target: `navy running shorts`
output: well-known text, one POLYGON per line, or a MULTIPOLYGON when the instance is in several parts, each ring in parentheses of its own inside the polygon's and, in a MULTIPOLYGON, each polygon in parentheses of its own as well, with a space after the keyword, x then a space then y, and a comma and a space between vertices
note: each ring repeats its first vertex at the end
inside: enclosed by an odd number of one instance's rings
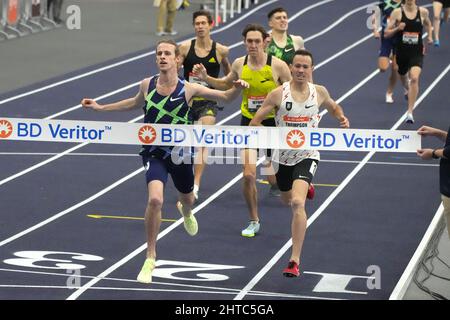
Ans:
POLYGON ((395 42, 393 38, 387 38, 381 37, 381 43, 379 52, 379 56, 382 57, 390 57, 392 52, 393 55, 395 55, 395 42))
POLYGON ((170 156, 164 159, 150 155, 144 155, 142 158, 143 164, 146 169, 146 178, 147 186, 152 181, 157 180, 161 181, 165 185, 168 179, 168 174, 170 174, 176 189, 181 193, 187 194, 193 191, 194 181, 194 174, 192 161, 190 164, 183 163, 179 164, 174 164, 170 156))

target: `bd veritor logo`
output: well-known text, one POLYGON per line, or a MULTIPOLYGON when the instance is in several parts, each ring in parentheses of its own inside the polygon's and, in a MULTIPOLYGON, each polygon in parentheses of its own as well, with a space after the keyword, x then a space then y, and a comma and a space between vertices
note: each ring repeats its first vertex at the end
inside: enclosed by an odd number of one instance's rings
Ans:
POLYGON ((0 138, 5 139, 9 137, 12 133, 13 131, 13 127, 11 123, 9 121, 5 120, 0 120, 0 138))
POLYGON ((152 126, 148 125, 145 125, 140 128, 138 133, 138 137, 141 142, 145 144, 150 144, 154 142, 156 138, 156 131, 152 126))
POLYGON ((289 146, 293 148, 299 148, 303 146, 305 142, 305 136, 303 132, 297 129, 296 129, 289 131, 289 132, 286 137, 286 141, 289 146))

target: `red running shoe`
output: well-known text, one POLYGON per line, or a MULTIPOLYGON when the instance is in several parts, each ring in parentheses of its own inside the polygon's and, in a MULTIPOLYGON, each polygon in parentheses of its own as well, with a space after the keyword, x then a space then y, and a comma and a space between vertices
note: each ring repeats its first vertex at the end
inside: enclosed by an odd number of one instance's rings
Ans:
POLYGON ((286 277, 297 277, 300 275, 299 268, 298 264, 294 261, 290 260, 292 261, 289 261, 287 268, 286 267, 283 271, 283 275, 286 277))
POLYGON ((309 186, 308 192, 307 194, 307 198, 311 200, 314 198, 315 192, 315 188, 313 184, 311 183, 309 186))

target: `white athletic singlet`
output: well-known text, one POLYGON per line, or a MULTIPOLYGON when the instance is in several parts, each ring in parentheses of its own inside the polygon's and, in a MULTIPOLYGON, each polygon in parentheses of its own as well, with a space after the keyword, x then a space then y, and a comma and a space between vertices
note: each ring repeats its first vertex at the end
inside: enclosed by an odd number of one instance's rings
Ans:
MULTIPOLYGON (((309 96, 304 103, 295 102, 291 94, 290 82, 285 82, 283 85, 282 101, 279 109, 276 113, 275 119, 277 127, 310 128, 317 128, 320 121, 319 109, 315 84, 308 83, 309 89, 309 96)), ((307 158, 312 159, 320 160, 320 153, 316 150, 275 150, 271 160, 289 166, 293 166, 307 158)))

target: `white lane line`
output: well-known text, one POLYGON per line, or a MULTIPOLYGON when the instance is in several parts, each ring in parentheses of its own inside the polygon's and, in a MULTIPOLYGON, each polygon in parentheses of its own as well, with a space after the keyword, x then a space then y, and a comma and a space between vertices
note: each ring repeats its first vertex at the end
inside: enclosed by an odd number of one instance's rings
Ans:
MULTIPOLYGON (((112 153, 70 153, 66 156, 83 157, 129 157, 136 158, 141 156, 135 153, 130 154, 112 153)), ((368 161, 367 164, 383 165, 394 166, 407 166, 430 167, 439 167, 439 164, 417 163, 398 162, 386 161, 368 161)), ((51 153, 29 152, 0 152, 0 156, 50 156, 57 155, 60 153, 51 153)), ((341 160, 325 159, 321 158, 320 162, 339 163, 357 164, 361 162, 358 160, 341 160)), ((209 155, 207 159, 235 159, 237 160, 242 159, 238 156, 214 156, 209 155)), ((222 164, 229 164, 227 163, 219 163, 222 164)))
MULTIPOLYGON (((145 242, 144 244, 112 266, 110 267, 99 275, 99 278, 105 277, 127 262, 132 259, 146 249, 147 245, 145 242)), ((241 173, 237 176, 204 202, 193 210, 194 213, 201 209, 209 203, 211 197, 216 197, 226 190, 242 178, 243 174, 241 173)), ((74 300, 78 298, 81 294, 101 280, 94 279, 89 282, 76 292, 67 298, 70 300, 74 300)), ((175 223, 170 226, 158 235, 158 240, 165 235, 174 228, 181 224, 182 220, 180 219, 175 223)), ((355 86, 359 88, 361 83, 365 83, 374 76, 374 72, 355 86)), ((265 158, 261 158, 257 163, 258 166, 265 158)), ((350 91, 354 92, 353 87, 350 91)), ((338 99, 337 101, 342 101, 342 99, 338 99)), ((348 97, 348 95, 346 94, 343 96, 348 97)))
MULTIPOLYGON (((440 166, 437 164, 416 163, 393 162, 373 161, 368 161, 367 164, 379 165, 398 166, 410 166, 427 167, 431 167, 435 168, 440 166)), ((321 162, 338 163, 348 163, 357 164, 361 162, 361 161, 341 160, 333 160, 321 159, 320 163, 321 162)))
MULTIPOLYGON (((0 186, 1 186, 11 181, 24 175, 41 167, 62 157, 89 144, 91 144, 87 142, 84 142, 62 152, 50 158, 36 164, 28 168, 8 177, 2 180, 0 180, 0 186)), ((129 123, 131 123, 135 122, 143 116, 140 116, 136 118, 129 121, 129 123)))
POLYGON ((96 199, 110 191, 140 173, 144 171, 143 167, 124 177, 107 187, 97 193, 65 210, 64 210, 41 222, 8 238, 0 242, 0 247, 1 247, 17 239, 50 223, 71 212, 96 199))
POLYGON ((305 42, 310 41, 324 34, 333 29, 342 22, 352 15, 358 12, 359 11, 366 9, 379 3, 377 2, 373 2, 356 8, 344 15, 326 28, 324 29, 320 32, 314 35, 309 37, 304 40, 305 42))
POLYGON ((82 147, 88 144, 89 143, 82 143, 64 151, 64 152, 57 154, 57 155, 38 163, 28 168, 8 177, 0 181, 0 186, 9 182, 36 169, 45 165, 64 156, 65 155, 82 147))
MULTIPOLYGON (((104 99, 135 87, 140 85, 141 81, 140 81, 133 83, 113 91, 107 93, 97 97, 93 100, 97 101, 103 99, 104 99)), ((82 107, 81 103, 76 105, 74 106, 51 115, 44 118, 44 119, 48 120, 53 119, 62 115, 73 111, 78 109, 82 107)))
MULTIPOLYGON (((67 155, 69 156, 73 156, 100 157, 139 157, 139 154, 135 153, 129 154, 121 153, 123 154, 117 153, 71 153, 67 155)), ((60 153, 42 152, 0 152, 0 156, 50 156, 57 155, 60 153)))
MULTIPOLYGON (((111 64, 76 76, 54 83, 43 87, 20 94, 0 101, 0 105, 22 98, 26 97, 30 95, 44 91, 70 82, 84 78, 88 76, 120 66, 155 54, 155 49, 153 51, 146 53, 111 64)), ((226 26, 213 31, 212 34, 218 33, 223 31, 233 26, 246 18, 251 15, 255 12, 279 0, 271 0, 253 9, 237 19, 232 22, 226 26)), ((182 40, 178 43, 189 40, 194 39, 192 36, 191 38, 182 40)))
MULTIPOLYGON (((108 291, 130 291, 153 292, 160 292, 181 293, 210 294, 233 295, 235 292, 214 290, 213 291, 205 290, 183 290, 147 288, 137 288, 115 287, 95 287, 90 289, 108 291)), ((345 299, 330 298, 319 296, 293 295, 295 294, 276 294, 269 292, 253 292, 248 294, 251 296, 270 297, 273 299, 278 298, 304 299, 313 300, 331 300, 335 301, 338 300, 340 301, 345 299)), ((0 285, 0 288, 11 288, 44 289, 59 289, 72 290, 74 289, 67 286, 45 285, 0 285)))
MULTIPOLYGON (((340 193, 344 189, 375 153, 372 151, 365 156, 364 158, 346 178, 339 185, 314 213, 307 221, 307 228, 312 224, 340 193)), ((263 277, 278 261, 292 245, 292 239, 290 239, 285 244, 274 256, 255 276, 242 290, 233 300, 240 300, 244 298, 247 292, 254 288, 254 287, 263 277)), ((431 91, 450 69, 450 63, 435 80, 430 85, 421 96, 417 100, 414 109, 418 106, 431 91)), ((403 122, 403 120, 406 116, 406 112, 394 125, 390 130, 396 130, 403 122)))
MULTIPOLYGON (((30 172, 59 158, 86 145, 86 144, 79 145, 65 151, 59 156, 54 157, 46 160, 13 175, 0 181, 0 186, 30 172)), ((351 45, 345 48, 326 60, 315 67, 315 71, 316 70, 340 56, 344 53, 355 47, 373 36, 369 34, 351 45)), ((135 86, 139 85, 140 81, 127 86, 105 94, 101 96, 95 98, 96 101, 113 95, 122 91, 127 90, 135 86)), ((325 0, 310 6, 302 10, 292 17, 289 21, 291 21, 301 15, 315 7, 322 5, 329 2, 335 0, 325 0)), ((52 119, 56 117, 79 108, 81 107, 81 103, 68 109, 62 111, 56 114, 50 115, 44 119, 52 119)), ((240 110, 236 111, 236 112, 216 124, 220 125, 232 119, 240 114, 240 110)), ((129 121, 129 123, 133 123, 140 120, 145 116, 141 115, 129 121)), ((230 45, 230 49, 242 44, 242 42, 238 42, 231 46, 230 45)))
MULTIPOLYGON (((199 289, 194 292, 201 293, 205 290, 215 293, 225 293, 234 294, 240 291, 240 289, 212 286, 205 286, 189 284, 154 281, 153 281, 151 286, 158 286, 156 285, 180 288, 199 289)), ((62 273, 48 272, 27 270, 9 269, 0 268, 0 271, 7 272, 41 275, 83 279, 91 279, 98 278, 94 276, 80 275, 62 273)), ((300 299, 316 299, 339 300, 340 299, 292 294, 280 292, 256 291, 250 291, 251 295, 274 297, 272 298, 280 297, 300 299)), ((0 287, 9 288, 54 288, 69 289, 73 290, 73 287, 63 286, 28 285, 0 285, 0 287)), ((142 286, 137 280, 116 278, 108 278, 106 277, 99 280, 107 281, 111 281, 129 283, 134 283, 140 286, 142 286)), ((126 290, 128 289, 133 290, 133 288, 125 287, 120 290, 126 290)), ((176 292, 179 290, 174 290, 166 289, 170 292, 176 292)), ((96 290, 97 287, 91 288, 96 290)), ((108 289, 112 287, 104 287, 108 289)), ((151 290, 151 288, 147 288, 146 289, 151 290)))

